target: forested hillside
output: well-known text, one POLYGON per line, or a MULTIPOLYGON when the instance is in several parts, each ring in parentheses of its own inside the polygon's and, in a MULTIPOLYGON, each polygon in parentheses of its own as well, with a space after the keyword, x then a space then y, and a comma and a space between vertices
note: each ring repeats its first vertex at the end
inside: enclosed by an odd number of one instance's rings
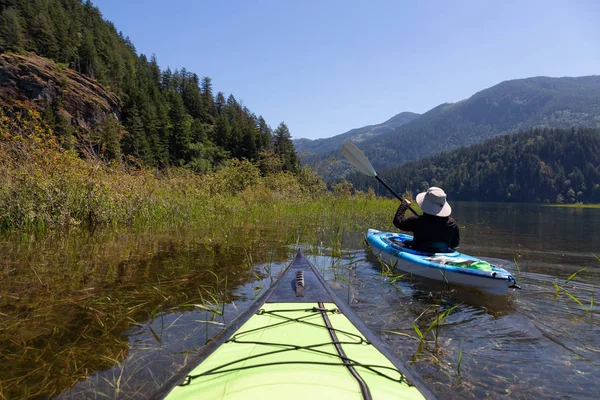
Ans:
MULTIPOLYGON (((451 200, 477 201, 565 203, 600 203, 600 129, 545 129, 541 128, 491 139, 486 142, 410 163, 398 168, 378 171, 379 175, 392 187, 401 192, 410 191, 415 194, 433 186, 443 187, 451 200)), ((366 190, 373 186, 379 194, 386 195, 385 188, 378 186, 375 179, 356 173, 348 177, 357 189, 366 190)))
MULTIPOLYGON (((69 78, 62 75, 45 77, 42 83, 53 88, 51 95, 46 92, 32 97, 13 72, 23 70, 20 66, 9 65, 12 72, 0 71, 0 84, 11 93, 17 88, 19 101, 2 93, 2 112, 9 117, 15 117, 19 107, 42 107, 44 118, 54 130, 65 147, 85 148, 106 159, 123 159, 127 156, 145 164, 157 166, 185 166, 201 172, 210 170, 223 161, 232 157, 260 161, 267 168, 275 168, 293 171, 297 169, 297 160, 288 127, 282 122, 274 132, 263 118, 254 114, 233 96, 214 91, 211 79, 182 68, 175 70, 161 70, 156 57, 138 56, 134 46, 113 24, 103 19, 101 13, 90 1, 72 0, 5 0, 0 3, 0 52, 18 53, 25 57, 33 53, 54 61, 56 65, 43 65, 46 71, 59 71, 68 68, 87 77, 112 92, 118 99, 118 105, 111 118, 102 118, 85 125, 73 123, 76 119, 71 101, 66 105, 64 87, 71 87, 69 78)), ((41 64, 37 59, 29 64, 41 64)))

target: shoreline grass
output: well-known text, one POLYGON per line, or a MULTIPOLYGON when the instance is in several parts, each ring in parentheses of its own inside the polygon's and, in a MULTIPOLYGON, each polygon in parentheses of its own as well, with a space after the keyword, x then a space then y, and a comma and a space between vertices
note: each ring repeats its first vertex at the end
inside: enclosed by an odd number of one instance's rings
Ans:
POLYGON ((544 206, 548 207, 569 208, 585 208, 596 209, 600 208, 600 204, 588 204, 578 203, 574 203, 572 204, 544 204, 544 206))

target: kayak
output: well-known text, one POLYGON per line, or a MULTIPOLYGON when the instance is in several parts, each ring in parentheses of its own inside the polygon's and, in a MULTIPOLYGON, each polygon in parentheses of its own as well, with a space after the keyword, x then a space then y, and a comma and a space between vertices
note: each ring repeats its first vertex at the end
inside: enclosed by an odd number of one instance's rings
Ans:
POLYGON ((475 257, 456 251, 441 253, 430 253, 412 250, 408 246, 407 242, 412 241, 413 236, 407 234, 384 232, 373 229, 369 229, 366 236, 367 241, 376 256, 391 268, 417 276, 436 280, 452 284, 470 287, 482 292, 494 295, 506 295, 510 288, 519 288, 514 277, 509 272, 502 268, 475 257))
POLYGON ((245 313, 237 319, 216 339, 209 343, 201 354, 155 394, 154 398, 179 399, 420 399, 435 398, 418 376, 412 376, 405 366, 392 356, 381 340, 360 321, 348 305, 339 299, 299 249, 295 258, 272 287, 245 313))

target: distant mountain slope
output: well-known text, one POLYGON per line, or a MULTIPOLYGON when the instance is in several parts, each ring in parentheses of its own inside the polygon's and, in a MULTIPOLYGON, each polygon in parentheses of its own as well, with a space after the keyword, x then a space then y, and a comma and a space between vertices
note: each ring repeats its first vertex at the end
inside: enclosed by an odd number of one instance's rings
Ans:
POLYGON ((413 120, 419 116, 419 114, 410 112, 402 112, 389 119, 381 124, 371 125, 360 128, 353 129, 345 133, 328 138, 312 140, 308 139, 300 139, 294 140, 294 145, 298 153, 306 152, 311 153, 324 153, 339 149, 344 141, 350 140, 356 143, 359 143, 390 131, 413 120))
MULTIPOLYGON (((392 187, 401 192, 409 191, 415 194, 433 186, 443 187, 451 200, 535 202, 552 203, 572 203, 577 202, 600 203, 600 129, 560 129, 536 128, 525 132, 493 138, 482 143, 408 163, 400 167, 378 170, 378 174, 392 187)), ((379 195, 390 195, 372 178, 355 172, 347 176, 356 189, 365 190, 373 186, 379 195)))
MULTIPOLYGON (((458 148, 481 142, 489 138, 534 127, 600 127, 600 75, 571 78, 560 78, 538 77, 506 81, 477 93, 470 98, 457 103, 440 105, 415 119, 389 132, 364 139, 360 146, 376 168, 385 168, 402 165, 404 163, 458 148)), ((311 164, 318 165, 332 156, 341 157, 338 149, 311 160, 311 164)), ((337 171, 345 172, 348 168, 337 168, 337 171)))

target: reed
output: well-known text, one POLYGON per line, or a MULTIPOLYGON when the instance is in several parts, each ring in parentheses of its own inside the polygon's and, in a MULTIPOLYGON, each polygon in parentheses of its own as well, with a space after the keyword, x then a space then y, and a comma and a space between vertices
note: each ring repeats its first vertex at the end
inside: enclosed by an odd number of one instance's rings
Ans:
MULTIPOLYGON (((578 304, 585 310, 587 311, 586 308, 578 298, 573 294, 565 289, 565 286, 572 280, 580 273, 585 271, 587 268, 583 268, 573 273, 561 284, 558 283, 558 279, 557 278, 553 284, 555 291, 554 298, 555 302, 559 296, 561 292, 565 294, 573 300, 578 304)), ((593 303, 593 297, 592 300, 593 303)))
POLYGON ((461 375, 461 365, 463 353, 461 348, 459 348, 459 351, 457 359, 457 373, 460 378, 461 375))
POLYGON ((430 313, 431 307, 428 308, 419 315, 412 323, 413 329, 416 334, 419 341, 417 353, 413 355, 413 362, 421 359, 424 354, 424 349, 428 351, 428 354, 431 358, 436 359, 436 353, 440 351, 438 340, 440 336, 441 328, 445 321, 456 308, 460 306, 460 304, 456 304, 440 312, 440 306, 434 304, 435 312, 435 318, 427 325, 426 325, 424 330, 417 325, 417 323, 421 318, 430 313), (433 343, 434 347, 427 347, 427 343, 433 343), (428 340, 428 336, 432 336, 432 340, 428 340))

